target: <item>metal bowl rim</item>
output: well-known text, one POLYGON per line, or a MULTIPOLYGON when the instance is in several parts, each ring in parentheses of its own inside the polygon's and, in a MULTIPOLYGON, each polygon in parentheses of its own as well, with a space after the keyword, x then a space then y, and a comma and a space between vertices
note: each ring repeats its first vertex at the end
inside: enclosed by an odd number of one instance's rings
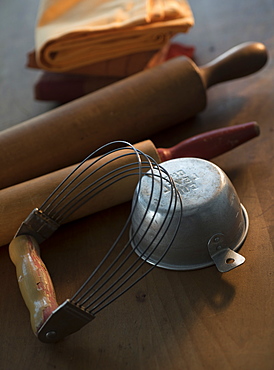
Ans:
MULTIPOLYGON (((192 270, 208 267, 214 265, 214 261, 213 260, 211 261, 199 264, 193 264, 195 265, 190 264, 186 265, 169 264, 162 261, 158 263, 154 260, 151 258, 146 260, 146 262, 152 265, 166 269, 171 270, 183 271, 192 270)), ((242 236, 238 243, 237 243, 233 249, 235 251, 239 250, 240 248, 243 244, 246 238, 248 232, 249 226, 249 219, 248 214, 245 208, 241 202, 240 205, 242 210, 245 223, 245 228, 242 236)), ((134 247, 133 242, 131 242, 132 248, 133 248, 135 253, 140 257, 141 253, 138 253, 138 249, 134 247)), ((132 226, 131 224, 130 231, 130 235, 132 235, 132 226)))

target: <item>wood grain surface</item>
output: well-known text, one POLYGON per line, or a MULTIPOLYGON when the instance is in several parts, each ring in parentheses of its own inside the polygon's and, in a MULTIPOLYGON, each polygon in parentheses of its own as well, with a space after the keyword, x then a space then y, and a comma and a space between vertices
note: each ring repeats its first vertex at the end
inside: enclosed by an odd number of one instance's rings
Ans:
MULTIPOLYGON (((75 334, 54 345, 41 344, 31 331, 28 312, 19 291, 14 267, 9 258, 7 245, 0 248, 0 328, 1 332, 0 349, 0 368, 5 370, 52 369, 118 369, 145 370, 218 369, 269 370, 274 368, 274 297, 273 292, 274 200, 273 195, 274 173, 273 167, 274 139, 274 0, 208 1, 189 0, 197 23, 184 38, 186 44, 196 45, 196 64, 202 65, 232 47, 246 41, 261 41, 268 47, 269 61, 263 70, 249 77, 212 87, 208 92, 207 109, 196 117, 151 137, 157 147, 167 147, 193 135, 209 130, 250 121, 258 121, 262 135, 240 147, 215 159, 215 163, 221 167, 231 179, 250 217, 250 230, 241 251, 247 261, 241 266, 225 274, 219 273, 215 267, 185 272, 168 271, 158 268, 122 297, 99 314, 91 323, 75 334)), ((38 1, 2 0, 0 7, 0 128, 5 129, 53 108, 54 104, 34 101, 32 95, 33 84, 40 72, 25 69, 26 53, 33 48, 34 27, 38 1)), ((60 303, 71 296, 96 265, 127 219, 130 204, 126 203, 64 226, 41 246, 43 259, 51 274, 57 293, 57 298, 60 303)))

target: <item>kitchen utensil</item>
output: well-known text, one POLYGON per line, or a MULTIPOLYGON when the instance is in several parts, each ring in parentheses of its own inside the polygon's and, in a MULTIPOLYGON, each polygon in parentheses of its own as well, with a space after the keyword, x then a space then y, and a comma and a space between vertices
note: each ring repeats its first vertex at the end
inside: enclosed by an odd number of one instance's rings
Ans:
MULTIPOLYGON (((162 166, 172 177, 183 200, 183 217, 181 217, 181 210, 178 206, 178 218, 182 221, 172 246, 157 266, 174 270, 190 270, 209 266, 215 264, 220 272, 226 272, 243 263, 246 258, 235 252, 243 243, 246 237, 249 225, 247 212, 240 202, 235 189, 225 173, 217 166, 211 162, 198 158, 180 158, 163 162, 162 166)), ((169 240, 175 234, 172 225, 163 236, 158 227, 161 223, 162 218, 166 216, 166 209, 168 205, 166 196, 170 191, 170 184, 165 184, 160 190, 160 183, 155 183, 155 198, 150 203, 150 210, 155 217, 151 223, 150 213, 146 209, 150 193, 151 181, 150 170, 148 176, 144 177, 140 186, 136 188, 133 201, 136 206, 132 219, 131 237, 134 250, 149 263, 153 264, 157 262, 159 257, 163 252, 169 240), (162 195, 161 202, 157 202, 160 193, 162 195), (159 245, 158 249, 154 249, 154 243, 159 245), (141 227, 140 220, 144 220, 141 227), (148 231, 144 232, 150 224, 148 231)), ((176 210, 173 220, 177 219, 176 210)))
MULTIPOLYGON (((103 155, 90 164, 85 160, 58 186, 40 208, 34 210, 21 226, 9 247, 10 256, 16 267, 17 275, 21 293, 30 312, 31 321, 33 331, 42 342, 54 342, 78 330, 93 319, 98 313, 150 272, 155 267, 145 263, 147 258, 138 258, 131 247, 130 238, 124 245, 120 245, 123 234, 128 232, 127 228, 138 204, 134 200, 132 204, 132 209, 128 219, 117 238, 112 245, 102 261, 71 299, 58 306, 52 282, 47 270, 40 257, 39 243, 48 238, 69 215, 74 212, 91 199, 103 196, 106 192, 122 192, 129 179, 133 179, 137 183, 142 183, 144 173, 151 169, 151 186, 149 190, 152 195, 148 197, 147 210, 144 215, 149 215, 152 224, 154 217, 151 207, 151 202, 155 197, 156 181, 161 190, 163 186, 169 186, 170 192, 165 197, 167 215, 163 217, 159 226, 159 233, 167 233, 172 223, 174 235, 170 239, 158 261, 159 263, 172 244, 180 223, 178 215, 178 209, 182 209, 181 198, 172 179, 166 170, 162 169, 154 159, 127 143, 122 143, 120 148, 110 150, 107 154, 103 155), (126 157, 132 157, 129 164, 120 165, 120 160, 126 157), (172 221, 176 212, 176 220, 172 221), (113 166, 112 170, 108 169, 113 166)), ((151 250, 152 254, 161 242, 161 237, 151 250)), ((149 230, 150 226, 147 222, 143 238, 149 230)), ((145 220, 141 220, 136 232, 142 227, 145 220)), ((158 200, 160 204, 162 196, 160 192, 158 200)), ((111 144, 107 144, 105 148, 109 148, 111 144)), ((152 237, 151 243, 155 242, 152 237)), ((155 208, 157 214, 157 204, 155 208)))
POLYGON ((210 86, 225 81, 246 76, 257 71, 264 66, 267 60, 267 52, 265 46, 260 43, 249 42, 237 46, 203 67, 198 68, 192 60, 186 57, 180 57, 174 58, 154 68, 148 69, 48 112, 3 131, 0 135, 0 188, 4 188, 77 163, 89 153, 107 142, 122 139, 133 142, 148 138, 154 133, 181 122, 205 109, 206 105, 206 91, 210 86))
MULTIPOLYGON (((43 202, 65 177, 74 170, 75 166, 71 166, 60 170, 7 188, 0 191, 0 225, 1 229, 0 238, 0 245, 5 245, 10 241, 19 225, 35 207, 43 202)), ((206 159, 210 159, 223 153, 243 143, 259 134, 259 127, 255 122, 251 122, 226 128, 219 129, 207 132, 190 138, 169 149, 165 148, 160 148, 156 149, 153 143, 149 140, 135 145, 135 147, 153 158, 159 163, 171 159, 185 156, 200 157, 206 159)), ((97 197, 92 200, 92 206, 83 206, 64 221, 68 222, 83 217, 118 204, 131 200, 136 182, 128 182, 124 188, 116 193, 114 197, 111 193, 107 193, 102 197, 97 197)), ((130 156, 125 156, 119 165, 126 165, 133 158, 130 156)), ((105 168, 106 172, 113 170, 107 166, 105 168)), ((95 160, 91 157, 90 162, 95 160)))

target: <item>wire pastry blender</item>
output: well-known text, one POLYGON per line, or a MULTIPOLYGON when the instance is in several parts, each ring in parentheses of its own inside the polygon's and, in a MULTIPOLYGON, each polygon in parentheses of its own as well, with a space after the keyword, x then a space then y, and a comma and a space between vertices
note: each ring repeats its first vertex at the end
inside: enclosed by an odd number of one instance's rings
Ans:
POLYGON ((95 151, 76 167, 58 186, 39 208, 34 209, 22 224, 14 238, 10 244, 9 251, 11 259, 15 265, 20 289, 30 314, 32 328, 40 341, 48 343, 55 342, 77 331, 92 320, 102 310, 127 291, 151 271, 164 257, 171 246, 179 228, 181 219, 178 215, 178 208, 182 217, 182 200, 174 182, 169 173, 152 158, 125 141, 118 141, 109 143, 95 151), (75 294, 60 305, 57 304, 54 288, 48 272, 40 257, 39 244, 48 238, 56 231, 63 221, 67 219, 81 207, 88 204, 92 207, 94 203, 104 198, 107 192, 123 191, 124 186, 132 188, 132 193, 137 190, 137 196, 133 199, 130 213, 121 231, 103 259, 75 294), (128 229, 138 204, 138 191, 140 191, 142 181, 148 175, 151 179, 151 184, 146 211, 135 230, 129 237, 128 229), (157 219, 157 232, 141 255, 137 255, 136 250, 154 223, 157 210, 164 195, 168 206, 159 226, 157 219), (153 265, 146 263, 149 258, 161 243, 162 238, 169 229, 171 224, 174 231, 172 237, 165 246, 161 246, 161 252, 157 262, 153 265), (132 240, 141 229, 143 234, 136 245, 132 246, 132 240), (108 152, 91 161, 99 152, 102 148, 108 152), (122 242, 125 232, 127 236, 125 244, 122 242), (166 195, 164 190, 167 186, 170 190, 166 195), (112 145, 120 146, 111 150, 112 145), (150 203, 155 202, 155 197, 158 201, 156 205, 150 203), (177 217, 174 224, 175 209, 177 217))

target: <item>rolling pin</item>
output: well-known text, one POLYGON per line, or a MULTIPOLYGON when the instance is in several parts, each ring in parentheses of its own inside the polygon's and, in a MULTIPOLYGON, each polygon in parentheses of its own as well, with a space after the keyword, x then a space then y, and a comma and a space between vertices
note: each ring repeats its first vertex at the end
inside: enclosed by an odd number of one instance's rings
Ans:
POLYGON ((235 47, 208 64, 200 68, 190 59, 184 56, 172 59, 156 67, 146 70, 38 116, 1 132, 0 137, 0 189, 43 175, 78 162, 94 150, 107 142, 115 140, 125 140, 129 142, 135 142, 149 138, 152 134, 190 118, 206 108, 206 90, 212 85, 251 74, 263 67, 267 60, 267 52, 265 46, 260 43, 248 42, 235 47))
MULTIPOLYGON (((75 169, 75 165, 62 169, 1 190, 0 195, 0 247, 10 242, 20 225, 33 209, 41 206, 56 187, 75 169)), ((155 148, 154 144, 149 140, 144 141, 135 145, 135 147, 153 158, 158 164, 171 159, 189 156, 210 159, 228 151, 259 135, 259 125, 255 122, 252 122, 215 130, 200 134, 185 140, 171 148, 155 148)), ((86 216, 122 203, 130 200, 138 181, 137 177, 131 176, 124 181, 120 181, 111 187, 111 191, 101 193, 85 204, 64 222, 69 222, 86 216)), ((136 160, 135 157, 130 156, 109 164, 103 169, 104 173, 109 173, 114 169, 136 160)), ((93 158, 86 163, 91 163, 97 159, 93 158)), ((115 152, 113 156, 118 156, 115 152)), ((109 160, 109 154, 107 160, 109 160)))

